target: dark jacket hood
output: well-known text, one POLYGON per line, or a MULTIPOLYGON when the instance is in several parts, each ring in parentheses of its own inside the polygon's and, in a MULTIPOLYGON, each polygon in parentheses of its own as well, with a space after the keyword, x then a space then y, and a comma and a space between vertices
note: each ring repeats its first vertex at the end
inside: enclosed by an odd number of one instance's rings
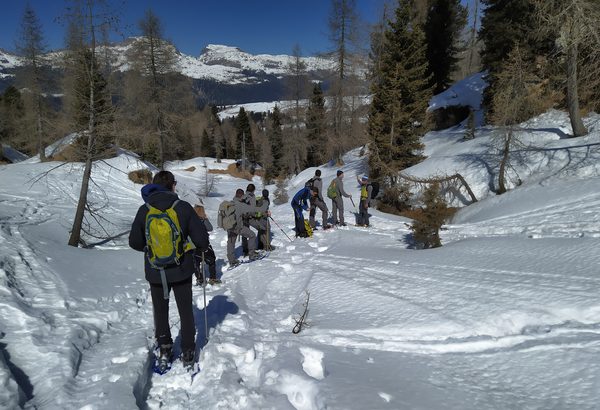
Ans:
POLYGON ((160 185, 154 184, 148 184, 142 188, 142 196, 145 202, 150 205, 154 207, 163 211, 171 207, 174 202, 179 199, 177 194, 160 185))
POLYGON ((141 189, 141 194, 143 199, 145 203, 148 203, 149 197, 152 193, 156 192, 160 192, 163 191, 168 192, 167 188, 161 185, 160 185, 152 183, 150 184, 144 185, 141 189))

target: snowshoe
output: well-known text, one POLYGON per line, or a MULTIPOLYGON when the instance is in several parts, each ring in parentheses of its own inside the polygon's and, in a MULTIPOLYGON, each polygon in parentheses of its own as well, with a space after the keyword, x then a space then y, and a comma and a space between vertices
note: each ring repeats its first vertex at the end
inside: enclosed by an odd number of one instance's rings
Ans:
POLYGON ((172 365, 173 359, 172 345, 166 345, 159 348, 159 356, 155 360, 153 366, 153 371, 158 374, 162 375, 166 373, 170 370, 172 365))

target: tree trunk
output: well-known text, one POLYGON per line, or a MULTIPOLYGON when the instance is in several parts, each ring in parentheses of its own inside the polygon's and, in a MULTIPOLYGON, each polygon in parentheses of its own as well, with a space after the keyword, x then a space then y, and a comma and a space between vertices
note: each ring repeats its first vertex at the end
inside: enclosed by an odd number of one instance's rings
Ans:
MULTIPOLYGON (((84 214, 87 202, 87 196, 90 177, 91 179, 92 160, 91 155, 88 155, 86 161, 83 175, 83 179, 80 191, 79 199, 70 237, 68 243, 68 245, 76 247, 79 245, 84 214)), ((90 151, 93 144, 93 135, 89 134, 88 137, 88 151, 90 151)))
POLYGON ((587 135, 588 131, 584 125, 580 113, 578 95, 578 77, 577 70, 578 48, 574 40, 571 40, 567 52, 567 101, 570 120, 573 132, 573 137, 577 137, 587 135))
POLYGON ((90 46, 91 55, 88 75, 89 83, 89 101, 88 140, 86 152, 86 159, 79 199, 69 241, 68 245, 76 247, 80 244, 81 232, 85 210, 87 203, 87 196, 92 167, 94 142, 95 136, 95 126, 96 122, 94 85, 95 71, 95 46, 96 46, 92 12, 90 3, 88 3, 88 13, 89 25, 92 29, 91 32, 91 48, 90 46))
POLYGON ((508 163, 509 157, 509 152, 512 136, 512 130, 508 130, 505 137, 503 153, 502 159, 500 165, 498 179, 498 189, 496 193, 499 195, 504 193, 507 191, 505 186, 506 172, 506 167, 508 163))

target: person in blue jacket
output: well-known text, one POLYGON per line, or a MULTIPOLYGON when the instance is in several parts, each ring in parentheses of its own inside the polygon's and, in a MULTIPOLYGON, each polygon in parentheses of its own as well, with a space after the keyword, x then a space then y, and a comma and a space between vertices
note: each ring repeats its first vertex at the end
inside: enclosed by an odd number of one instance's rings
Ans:
POLYGON ((306 230, 304 220, 303 211, 309 211, 309 199, 314 198, 318 195, 318 189, 314 187, 312 188, 304 187, 299 191, 295 194, 291 202, 291 205, 294 211, 295 227, 296 233, 296 237, 308 237, 308 234, 306 230))

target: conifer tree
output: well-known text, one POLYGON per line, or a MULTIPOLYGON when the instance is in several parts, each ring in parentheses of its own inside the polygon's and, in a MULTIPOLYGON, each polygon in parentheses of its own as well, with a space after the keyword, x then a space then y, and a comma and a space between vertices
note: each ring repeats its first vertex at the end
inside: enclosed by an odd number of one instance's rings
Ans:
POLYGON ((175 48, 164 39, 162 23, 157 15, 151 10, 147 10, 143 19, 138 23, 142 36, 140 40, 135 44, 133 52, 133 66, 142 76, 142 88, 135 97, 143 99, 143 103, 136 112, 138 116, 143 117, 149 126, 150 133, 156 134, 158 141, 159 159, 161 170, 166 160, 166 152, 174 124, 169 107, 173 87, 170 87, 167 80, 170 74, 174 72, 175 66, 175 48))
POLYGON ((420 136, 425 132, 426 110, 431 93, 431 88, 428 84, 425 38, 422 30, 414 23, 413 6, 411 1, 400 1, 395 13, 395 20, 390 22, 385 34, 385 39, 381 57, 381 76, 379 81, 372 84, 373 99, 370 110, 368 127, 370 143, 369 162, 372 176, 391 186, 396 185, 398 172, 419 162, 422 158, 420 136))
POLYGON ((466 7, 462 6, 460 0, 430 0, 426 21, 424 27, 427 45, 427 58, 430 72, 432 76, 432 83, 434 87, 434 94, 440 93, 446 89, 451 82, 451 75, 456 70, 458 61, 457 54, 459 50, 458 43, 467 18, 467 11, 466 7))
POLYGON ((12 144, 15 149, 23 149, 25 143, 20 137, 22 133, 25 110, 24 103, 21 94, 15 86, 9 86, 0 97, 0 142, 12 144))
POLYGON ((535 8, 533 0, 480 0, 484 7, 484 14, 481 20, 481 26, 479 37, 483 43, 483 48, 481 52, 482 68, 488 72, 487 79, 489 85, 485 92, 485 99, 486 105, 490 106, 493 95, 496 91, 497 76, 514 46, 518 43, 525 61, 532 63, 537 55, 546 55, 553 48, 554 40, 551 36, 539 36, 538 22, 535 16, 535 8))
POLYGON ((541 45, 532 35, 532 30, 536 25, 534 14, 535 9, 532 0, 480 0, 484 6, 484 14, 481 21, 480 37, 483 42, 483 49, 481 53, 483 68, 493 75, 499 72, 503 63, 516 43, 520 44, 522 51, 526 55, 534 55, 541 45))
POLYGON ((46 46, 44 42, 41 24, 32 7, 27 3, 22 19, 20 36, 17 45, 17 49, 24 59, 25 63, 24 87, 28 88, 31 111, 34 117, 37 150, 41 161, 45 161, 45 131, 44 126, 46 114, 46 109, 42 93, 42 86, 45 81, 44 74, 44 68, 45 60, 43 56, 45 52, 46 46))
POLYGON ((206 128, 204 129, 201 137, 200 148, 200 155, 204 157, 215 157, 214 142, 206 128))
POLYGON ((271 169, 269 173, 273 178, 280 175, 283 169, 283 165, 282 161, 283 157, 283 138, 281 114, 279 107, 275 106, 269 118, 269 124, 268 139, 271 147, 272 163, 271 169))
POLYGON ((324 154, 326 134, 326 117, 325 102, 320 83, 316 83, 313 88, 313 92, 309 102, 306 117, 307 143, 307 166, 312 167, 320 165, 327 160, 324 154))
POLYGON ((236 157, 240 157, 245 156, 245 159, 253 162, 255 159, 254 147, 250 122, 249 118, 244 108, 241 107, 235 121, 236 133, 236 157))
POLYGON ((97 37, 101 27, 110 26, 114 21, 114 15, 109 11, 106 2, 89 0, 84 3, 74 2, 75 6, 70 16, 67 61, 67 69, 74 78, 73 99, 75 107, 73 120, 78 127, 85 128, 84 139, 85 151, 83 175, 79 198, 68 244, 77 247, 80 243, 85 211, 90 209, 87 198, 92 169, 92 163, 108 141, 113 130, 111 124, 113 117, 112 108, 109 97, 106 92, 106 83, 99 71, 97 56, 97 37))

